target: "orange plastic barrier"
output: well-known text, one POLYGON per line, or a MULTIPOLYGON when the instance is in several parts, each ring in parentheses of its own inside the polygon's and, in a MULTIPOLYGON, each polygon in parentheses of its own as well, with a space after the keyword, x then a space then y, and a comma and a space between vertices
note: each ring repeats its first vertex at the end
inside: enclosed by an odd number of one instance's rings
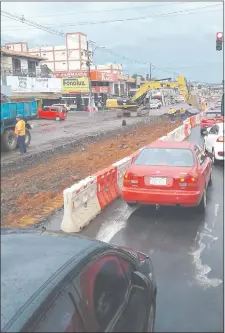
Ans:
POLYGON ((110 166, 110 167, 104 169, 96 174, 97 178, 97 198, 98 198, 101 209, 104 209, 107 205, 113 201, 118 197, 120 192, 118 187, 117 180, 117 167, 110 166))
POLYGON ((196 116, 193 116, 189 118, 190 120, 191 128, 192 128, 196 127, 197 123, 197 121, 196 116))

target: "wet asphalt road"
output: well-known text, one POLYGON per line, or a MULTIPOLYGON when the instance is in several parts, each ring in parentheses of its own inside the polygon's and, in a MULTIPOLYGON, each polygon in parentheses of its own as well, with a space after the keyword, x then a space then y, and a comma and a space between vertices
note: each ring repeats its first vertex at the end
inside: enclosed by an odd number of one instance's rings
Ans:
MULTIPOLYGON (((208 191, 208 202, 206 213, 202 215, 191 209, 183 208, 161 208, 157 211, 153 208, 142 208, 135 210, 130 209, 121 200, 117 200, 83 230, 82 234, 91 237, 108 242, 140 250, 148 254, 152 259, 158 286, 157 305, 157 312, 155 328, 155 332, 223 332, 223 326, 223 169, 222 165, 214 166, 213 175, 213 185, 208 191)), ((199 128, 196 128, 189 139, 202 142, 199 133, 199 128)))
MULTIPOLYGON (((223 200, 224 196, 223 189, 223 168, 221 164, 213 168, 213 185, 208 189, 207 202, 207 208, 205 214, 200 214, 189 208, 163 208, 158 209, 146 207, 135 210, 128 207, 122 200, 118 199, 107 208, 80 233, 89 237, 139 250, 146 253, 151 257, 155 270, 155 274, 158 286, 157 305, 157 311, 155 327, 155 332, 223 332, 223 236, 224 232, 223 225, 223 200)), ((59 230, 63 212, 51 218, 46 229, 59 230)), ((195 128, 189 139, 202 144, 202 139, 199 134, 199 128, 195 128)))

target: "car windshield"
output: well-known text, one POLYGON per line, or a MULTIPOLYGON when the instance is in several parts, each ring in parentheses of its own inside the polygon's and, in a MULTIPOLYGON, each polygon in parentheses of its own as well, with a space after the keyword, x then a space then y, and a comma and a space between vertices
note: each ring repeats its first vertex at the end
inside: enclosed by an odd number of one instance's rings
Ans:
POLYGON ((134 163, 135 165, 150 166, 159 166, 159 165, 171 167, 192 167, 194 164, 194 160, 192 151, 190 149, 170 148, 145 148, 139 155, 135 161, 134 163))
POLYGON ((221 113, 219 112, 207 112, 206 115, 206 117, 215 118, 216 117, 220 117, 221 115, 221 113))

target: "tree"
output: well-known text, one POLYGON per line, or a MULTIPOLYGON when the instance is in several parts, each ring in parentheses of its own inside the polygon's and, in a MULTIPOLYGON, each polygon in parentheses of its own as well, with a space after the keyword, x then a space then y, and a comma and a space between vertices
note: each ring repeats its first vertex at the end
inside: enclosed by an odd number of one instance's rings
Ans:
POLYGON ((136 74, 134 74, 133 73, 132 78, 136 79, 138 75, 136 74))

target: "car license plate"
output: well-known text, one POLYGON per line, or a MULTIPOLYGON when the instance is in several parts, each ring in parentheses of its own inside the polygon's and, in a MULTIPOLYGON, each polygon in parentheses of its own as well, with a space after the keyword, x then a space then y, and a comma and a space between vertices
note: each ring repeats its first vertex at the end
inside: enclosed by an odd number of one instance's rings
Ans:
POLYGON ((166 179, 167 178, 155 177, 151 177, 150 180, 150 185, 157 185, 155 186, 159 185, 158 186, 160 185, 165 186, 167 184, 166 179))

